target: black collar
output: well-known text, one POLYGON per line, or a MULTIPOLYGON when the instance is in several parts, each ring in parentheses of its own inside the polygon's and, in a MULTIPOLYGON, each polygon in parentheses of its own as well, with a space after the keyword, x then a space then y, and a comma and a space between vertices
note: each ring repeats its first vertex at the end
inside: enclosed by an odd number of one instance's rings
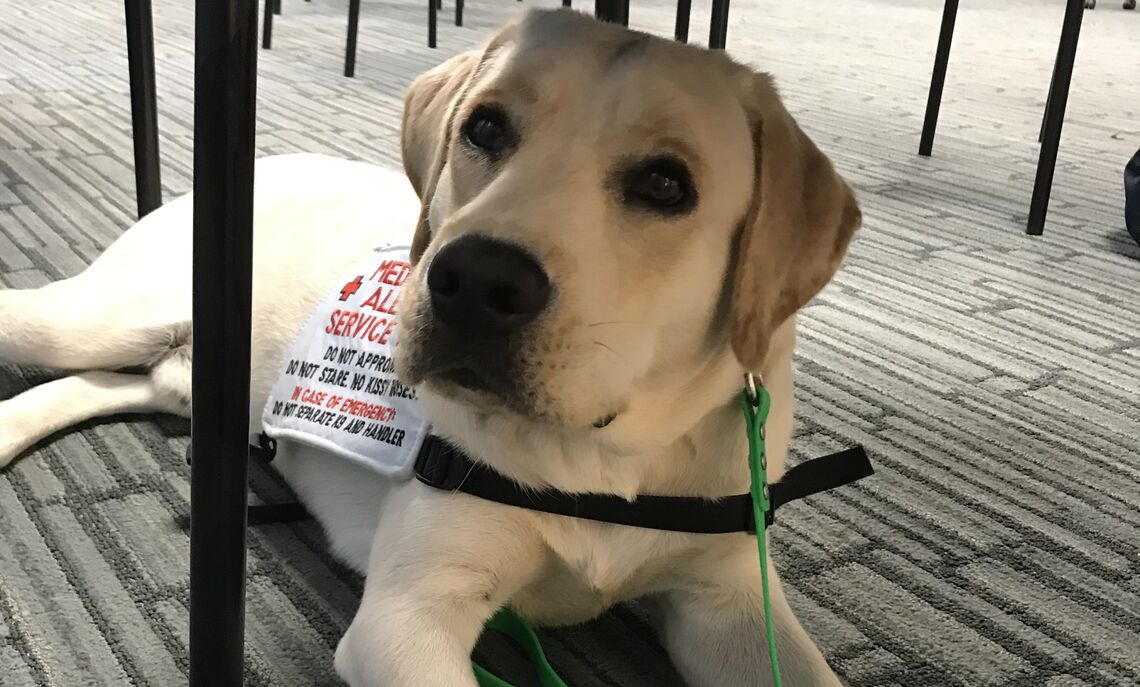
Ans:
MULTIPOLYGON (((537 491, 525 487, 467 456, 459 449, 435 436, 427 436, 415 462, 415 473, 420 482, 440 490, 457 491, 507 505, 554 514, 582 518, 615 524, 670 531, 709 534, 743 532, 756 533, 751 497, 749 493, 714 499, 692 497, 640 495, 631 502, 617 495, 591 493, 575 494, 553 490, 537 491)), ((774 510, 785 503, 851 483, 874 473, 866 453, 860 445, 837 453, 804 462, 788 470, 780 481, 770 485, 771 508, 767 515, 765 527, 774 523, 774 510)))

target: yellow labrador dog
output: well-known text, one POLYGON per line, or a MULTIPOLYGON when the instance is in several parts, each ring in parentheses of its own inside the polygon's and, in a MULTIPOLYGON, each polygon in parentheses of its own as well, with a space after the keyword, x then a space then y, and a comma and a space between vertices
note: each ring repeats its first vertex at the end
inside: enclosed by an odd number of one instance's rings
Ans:
MULTIPOLYGON (((356 258, 382 241, 412 241, 413 270, 400 305, 397 371, 417 392, 433 429, 500 473, 529 487, 623 495, 654 494, 715 497, 747 492, 746 439, 738 402, 744 371, 762 373, 774 401, 767 434, 771 480, 780 478, 792 426, 793 315, 833 276, 861 219, 853 193, 783 107, 771 79, 713 52, 643 35, 562 10, 534 12, 497 33, 481 50, 461 55, 415 80, 407 97, 402 144, 407 178, 369 165, 310 155, 269 158, 257 164, 252 414, 257 419, 288 343, 318 299, 356 258), (439 295, 481 279, 495 282, 487 294, 445 308, 439 295)), ((756 541, 751 536, 682 534, 605 524, 525 510, 378 476, 325 452, 283 440, 275 463, 324 526, 337 555, 368 576, 361 607, 336 652, 336 668, 352 687, 475 686, 469 654, 487 618, 506 603, 537 625, 583 622, 624 599, 648 598, 665 644, 682 675, 695 687, 769 685, 756 541)), ((39 289, 0 291, 0 358, 78 371, 0 404, 0 465, 52 431, 91 417, 129 411, 189 413, 191 200, 183 196, 134 225, 83 274, 39 289), (127 284, 151 283, 146 293, 127 284)), ((794 615, 776 580, 772 610, 785 684, 797 687, 835 686, 839 681, 794 615)))

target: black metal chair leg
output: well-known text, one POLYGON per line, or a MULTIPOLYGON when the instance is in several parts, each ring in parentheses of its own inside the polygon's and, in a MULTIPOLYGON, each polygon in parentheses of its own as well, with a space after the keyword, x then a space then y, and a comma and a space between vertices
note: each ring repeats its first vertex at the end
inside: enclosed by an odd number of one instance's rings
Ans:
POLYGON ((274 0, 274 13, 278 15, 282 15, 282 4, 283 0, 274 0))
POLYGON ((1041 235, 1044 228, 1067 101, 1076 54, 1084 8, 1083 0, 1067 0, 1053 82, 1048 100, 1049 104, 1027 225, 1026 233, 1030 235, 1041 235))
POLYGON ((428 48, 436 48, 437 26, 437 17, 438 5, 436 0, 428 0, 428 48))
POLYGON ((691 11, 691 0, 678 0, 675 24, 675 40, 686 44, 688 40, 689 27, 691 11))
POLYGON ((630 0, 620 0, 619 10, 620 14, 618 18, 620 24, 624 27, 628 27, 629 21, 630 0))
POLYGON ((155 76, 153 27, 151 0, 126 0, 124 8, 127 40, 136 190, 136 202, 139 219, 162 205, 155 76))
MULTIPOLYGON (((1048 94, 1046 100, 1039 130, 1038 143, 1042 143, 1044 138, 1046 123, 1049 118, 1049 111, 1052 103, 1048 94)), ((1055 76, 1053 76, 1050 81, 1049 92, 1051 95, 1055 81, 1055 76)))
POLYGON ((941 25, 928 99, 919 149, 919 156, 931 156, 945 80, 959 0, 946 0, 941 25))
POLYGON ((458 28, 463 26, 463 20, 464 0, 456 0, 455 15, 455 24, 458 28))
POLYGON ((724 49, 726 45, 727 32, 729 13, 729 0, 713 0, 712 7, 710 24, 709 47, 712 49, 724 49))
POLYGON ((272 40, 273 20, 275 0, 265 0, 264 7, 264 12, 262 32, 262 49, 271 49, 272 40))
POLYGON ((611 23, 619 23, 621 18, 620 0, 595 0, 595 15, 598 20, 611 23))
POLYGON ((347 34, 344 73, 346 77, 354 77, 357 48, 357 39, 361 1, 359 0, 349 0, 349 10, 347 34))
POLYGON ((571 4, 572 0, 562 0, 562 7, 566 8, 570 8, 572 6, 571 4))
POLYGON ((1038 144, 1043 141, 1045 129, 1045 124, 1049 116, 1049 111, 1051 104, 1051 97, 1056 79, 1058 66, 1060 62, 1060 54, 1061 48, 1059 43, 1057 54, 1055 57, 1054 67, 1051 73, 1051 78, 1043 114, 1039 131, 1038 144))
POLYGON ((190 566, 189 687, 239 687, 243 686, 249 400, 254 152, 258 6, 256 0, 196 0, 194 124, 192 325, 197 343, 192 374, 192 440, 190 566))

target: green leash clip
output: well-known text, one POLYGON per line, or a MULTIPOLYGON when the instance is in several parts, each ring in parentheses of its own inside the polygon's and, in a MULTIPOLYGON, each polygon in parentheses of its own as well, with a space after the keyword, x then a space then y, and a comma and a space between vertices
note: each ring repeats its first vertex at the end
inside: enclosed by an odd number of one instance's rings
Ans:
MULTIPOLYGON (((767 461, 765 451, 765 426, 772 400, 762 384, 757 384, 753 374, 745 374, 745 390, 740 394, 748 441, 752 499, 760 564, 766 633, 774 687, 782 687, 772 620, 767 559, 766 518, 771 506, 767 476, 767 461)), ((518 615, 508 608, 503 608, 485 624, 485 629, 496 631, 510 639, 526 653, 534 666, 543 687, 568 687, 552 667, 546 657, 536 634, 518 615)), ((479 687, 512 687, 514 686, 473 662, 474 673, 479 687)))

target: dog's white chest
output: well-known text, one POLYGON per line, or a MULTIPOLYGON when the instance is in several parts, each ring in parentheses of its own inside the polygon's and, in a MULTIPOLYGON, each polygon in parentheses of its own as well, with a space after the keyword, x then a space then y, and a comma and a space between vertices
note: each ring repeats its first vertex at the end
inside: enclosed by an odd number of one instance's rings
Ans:
POLYGON ((395 375, 393 358, 396 334, 396 313, 402 287, 411 270, 408 247, 385 247, 371 252, 341 280, 331 285, 331 290, 309 317, 281 363, 281 371, 269 395, 263 414, 263 429, 272 438, 286 438, 324 450, 392 478, 410 478, 417 453, 429 430, 413 389, 402 384, 395 375))
MULTIPOLYGON (((547 578, 539 582, 539 586, 553 585, 568 593, 572 587, 575 595, 591 595, 595 601, 604 605, 645 593, 656 585, 662 576, 661 561, 669 561, 675 549, 660 532, 636 528, 617 527, 556 516, 543 516, 542 534, 558 561, 547 578)), ((543 594, 546 598, 565 599, 564 594, 543 594)))

